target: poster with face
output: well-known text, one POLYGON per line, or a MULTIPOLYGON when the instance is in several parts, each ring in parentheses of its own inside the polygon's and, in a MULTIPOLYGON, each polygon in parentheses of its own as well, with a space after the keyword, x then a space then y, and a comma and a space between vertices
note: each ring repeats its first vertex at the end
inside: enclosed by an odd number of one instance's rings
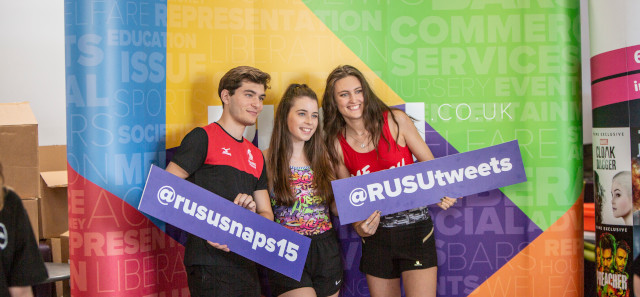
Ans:
POLYGON ((596 199, 596 210, 597 216, 602 224, 609 225, 633 225, 633 215, 634 209, 632 186, 630 139, 630 130, 627 126, 626 128, 593 128, 593 158, 596 163, 594 169, 594 176, 596 199))
POLYGON ((632 290, 631 264, 633 260, 633 234, 634 214, 635 210, 632 186, 632 160, 630 128, 593 128, 593 157, 595 161, 594 172, 596 215, 599 222, 596 227, 596 277, 599 296, 628 296, 632 290))
POLYGON ((631 244, 633 240, 631 230, 632 227, 622 226, 614 226, 598 225, 596 228, 597 237, 596 244, 596 262, 597 270, 596 275, 598 296, 629 296, 632 291, 632 251, 631 244))

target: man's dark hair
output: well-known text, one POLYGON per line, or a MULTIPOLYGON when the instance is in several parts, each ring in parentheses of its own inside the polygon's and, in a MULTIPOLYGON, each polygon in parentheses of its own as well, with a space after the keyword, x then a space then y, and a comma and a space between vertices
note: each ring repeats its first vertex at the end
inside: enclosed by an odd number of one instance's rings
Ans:
POLYGON ((627 255, 629 254, 631 250, 630 247, 626 241, 622 240, 618 243, 616 251, 618 249, 624 249, 622 250, 626 251, 627 255))
POLYGON ((605 233, 600 236, 600 242, 599 242, 601 250, 602 251, 609 249, 613 252, 615 252, 616 248, 616 242, 615 238, 612 234, 608 233, 605 233))
POLYGON ((248 66, 238 66, 228 71, 221 79, 219 83, 218 92, 220 98, 223 90, 228 90, 230 95, 234 94, 236 89, 237 89, 241 86, 243 81, 249 81, 254 83, 261 84, 265 87, 265 90, 269 88, 269 83, 271 78, 269 74, 262 71, 256 68, 248 66))

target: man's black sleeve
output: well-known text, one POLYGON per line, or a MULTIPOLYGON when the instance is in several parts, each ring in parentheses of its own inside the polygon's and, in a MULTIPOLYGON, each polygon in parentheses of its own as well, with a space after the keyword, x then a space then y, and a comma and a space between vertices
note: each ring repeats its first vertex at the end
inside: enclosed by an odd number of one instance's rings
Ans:
POLYGON ((199 127, 194 129, 185 136, 177 150, 171 161, 178 165, 190 175, 194 173, 199 168, 200 168, 206 159, 208 147, 208 137, 206 131, 202 128, 199 127))

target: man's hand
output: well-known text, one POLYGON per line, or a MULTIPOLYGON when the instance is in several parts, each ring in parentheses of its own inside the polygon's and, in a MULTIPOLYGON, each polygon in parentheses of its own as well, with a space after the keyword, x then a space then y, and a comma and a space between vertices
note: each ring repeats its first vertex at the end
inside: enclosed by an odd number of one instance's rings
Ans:
MULTIPOLYGON (((245 194, 239 193, 236 197, 233 202, 234 202, 234 204, 238 205, 255 213, 256 211, 256 205, 252 197, 252 196, 245 194)), ((226 244, 215 243, 210 241, 207 241, 210 245, 220 250, 227 252, 231 251, 230 250, 226 244)))
POLYGON ((230 250, 225 243, 225 245, 223 245, 218 243, 210 242, 212 241, 207 241, 210 245, 216 248, 226 252, 229 252, 230 250))
POLYGON ((241 193, 236 196, 234 202, 237 206, 238 205, 255 213, 256 211, 256 204, 254 201, 252 196, 245 194, 241 193))

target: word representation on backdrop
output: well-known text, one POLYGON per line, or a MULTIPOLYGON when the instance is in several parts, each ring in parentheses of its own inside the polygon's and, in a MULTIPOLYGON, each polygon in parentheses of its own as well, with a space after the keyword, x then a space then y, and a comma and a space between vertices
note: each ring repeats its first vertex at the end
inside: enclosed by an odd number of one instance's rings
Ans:
POLYGON ((138 209, 143 212, 180 228, 204 239, 228 245, 231 251, 264 266, 279 272, 296 280, 300 280, 309 248, 310 239, 270 221, 188 181, 182 179, 152 165, 138 209))
POLYGON ((442 197, 461 197, 527 181, 517 140, 505 143, 472 151, 448 156, 432 160, 335 181, 332 184, 341 223, 346 224, 366 219, 376 210, 382 211, 382 215, 394 213, 439 202, 442 197))

